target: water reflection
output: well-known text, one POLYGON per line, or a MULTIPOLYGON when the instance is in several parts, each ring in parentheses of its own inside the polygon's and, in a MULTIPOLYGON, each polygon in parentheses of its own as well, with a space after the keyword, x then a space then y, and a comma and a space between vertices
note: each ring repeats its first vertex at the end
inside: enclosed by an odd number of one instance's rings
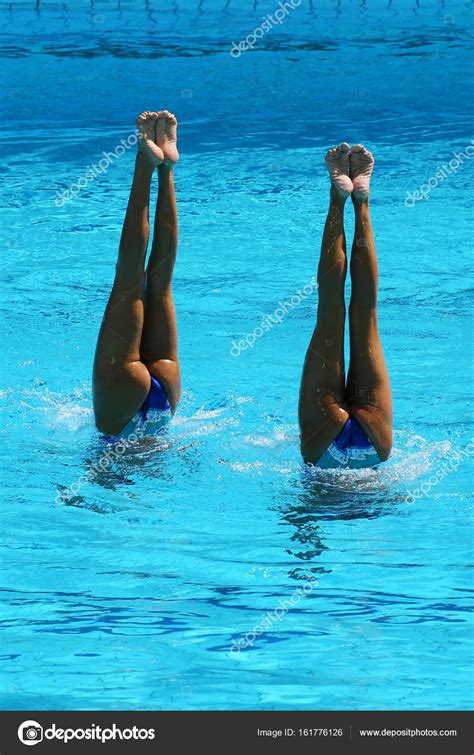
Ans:
POLYGON ((177 474, 182 481, 198 475, 201 466, 202 456, 198 441, 192 441, 184 444, 166 433, 154 438, 146 438, 130 446, 107 442, 100 438, 96 438, 90 443, 83 454, 79 473, 76 479, 67 486, 57 483, 56 503, 64 505, 88 509, 98 513, 110 513, 120 510, 122 502, 148 505, 143 496, 143 483, 146 479, 151 482, 152 501, 159 501, 160 491, 175 484, 177 474), (110 493, 118 493, 120 498, 110 497, 110 493), (109 495, 103 496, 105 490, 109 495))
POLYGON ((291 481, 290 490, 283 498, 283 502, 278 506, 283 524, 292 526, 293 532, 288 539, 295 546, 287 551, 299 561, 305 563, 304 567, 297 566, 288 573, 293 579, 307 579, 308 574, 318 575, 332 572, 331 568, 318 562, 328 550, 329 522, 373 519, 393 513, 394 507, 405 503, 407 497, 400 490, 394 489, 392 476, 379 470, 366 470, 354 472, 318 470, 303 466, 300 475, 291 481))

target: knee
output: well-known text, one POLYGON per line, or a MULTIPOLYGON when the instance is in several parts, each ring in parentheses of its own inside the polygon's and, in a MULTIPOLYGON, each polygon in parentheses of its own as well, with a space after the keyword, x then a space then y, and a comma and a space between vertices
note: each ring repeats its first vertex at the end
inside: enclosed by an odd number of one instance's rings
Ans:
POLYGON ((347 269, 347 265, 345 257, 341 255, 341 258, 336 258, 330 268, 322 272, 322 274, 318 275, 318 286, 319 296, 328 290, 332 290, 335 288, 343 290, 345 282, 347 269))
POLYGON ((349 306, 349 315, 352 322, 366 323, 368 322, 377 325, 377 294, 365 291, 363 296, 358 296, 357 300, 354 300, 354 296, 352 296, 349 306))
POLYGON ((329 277, 334 276, 338 277, 347 275, 347 257, 345 252, 341 249, 335 254, 331 247, 327 252, 328 256, 326 260, 326 264, 324 264, 324 257, 322 257, 323 263, 327 269, 323 269, 319 268, 318 283, 323 281, 329 277))

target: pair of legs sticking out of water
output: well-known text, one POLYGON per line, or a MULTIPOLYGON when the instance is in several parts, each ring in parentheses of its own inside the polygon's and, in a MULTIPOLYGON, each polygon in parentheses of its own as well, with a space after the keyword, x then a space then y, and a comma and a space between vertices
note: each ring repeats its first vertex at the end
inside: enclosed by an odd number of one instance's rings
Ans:
MULTIPOLYGON (((306 461, 322 467, 372 467, 389 457, 392 440, 392 406, 390 385, 377 326, 378 267, 369 209, 369 185, 374 162, 372 155, 362 145, 342 144, 326 153, 326 163, 330 177, 330 203, 323 235, 318 272, 319 299, 316 325, 306 354, 300 391, 299 418, 302 456, 306 461), (355 213, 355 231, 350 264, 352 291, 349 308, 350 362, 346 380, 344 361, 345 300, 344 289, 347 267, 347 255, 344 228, 344 208, 350 195, 355 213)), ((171 418, 179 402, 181 390, 177 329, 171 284, 178 243, 178 220, 173 177, 174 165, 178 159, 176 118, 167 111, 142 113, 137 120, 140 136, 131 191, 121 237, 115 279, 99 334, 94 364, 94 408, 97 427, 105 435, 123 438, 153 434, 171 418), (150 190, 155 169, 158 173, 158 194, 151 254, 145 264, 150 230, 149 217, 150 190)))

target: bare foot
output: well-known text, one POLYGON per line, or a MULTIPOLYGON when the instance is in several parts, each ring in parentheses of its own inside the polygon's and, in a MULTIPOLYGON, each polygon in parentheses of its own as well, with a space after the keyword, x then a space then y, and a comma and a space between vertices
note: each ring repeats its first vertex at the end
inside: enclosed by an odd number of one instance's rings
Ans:
POLYGON ((356 200, 364 200, 368 199, 370 187, 370 180, 374 165, 374 156, 363 145, 357 144, 352 147, 350 153, 350 174, 353 184, 353 195, 356 200))
POLYGON ((155 142, 155 125, 158 115, 156 112, 144 111, 137 119, 135 123, 140 132, 140 136, 138 140, 138 150, 142 152, 150 164, 155 167, 163 163, 164 159, 163 151, 155 142))
POLYGON ((332 184, 339 195, 346 199, 353 189, 353 185, 349 175, 349 158, 350 146, 345 142, 337 147, 329 150, 325 157, 325 162, 329 172, 332 184))
POLYGON ((165 165, 171 167, 179 160, 179 154, 177 148, 177 121, 174 115, 166 110, 164 110, 157 113, 155 125, 155 142, 158 148, 163 152, 165 165))

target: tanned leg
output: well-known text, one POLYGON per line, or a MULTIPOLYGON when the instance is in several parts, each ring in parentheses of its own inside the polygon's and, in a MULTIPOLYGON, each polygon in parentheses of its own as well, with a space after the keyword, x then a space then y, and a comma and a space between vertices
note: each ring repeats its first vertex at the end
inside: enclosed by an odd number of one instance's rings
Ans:
POLYGON ((138 410, 147 396, 150 386, 150 374, 145 364, 141 361, 140 352, 144 318, 144 265, 149 235, 149 204, 151 180, 155 167, 163 161, 163 154, 155 147, 150 137, 154 134, 156 114, 146 112, 136 121, 141 133, 132 186, 121 237, 115 278, 112 291, 106 308, 97 343, 93 373, 94 412, 98 429, 107 434, 117 434, 122 430, 138 410))
POLYGON ((349 310, 350 342, 350 362, 345 400, 350 412, 365 430, 382 460, 386 460, 390 454, 392 443, 392 401, 390 383, 378 330, 377 311, 378 266, 369 208, 369 183, 374 161, 372 155, 360 145, 355 145, 351 151, 351 176, 354 187, 352 197, 355 213, 355 234, 352 248, 350 270, 352 285, 352 292, 349 310))
POLYGON ((302 378, 299 405, 299 418, 302 455, 307 462, 315 462, 320 458, 347 421, 349 414, 343 405, 345 384, 344 361, 344 334, 345 318, 344 285, 347 268, 346 245, 344 230, 344 206, 352 187, 348 175, 349 169, 348 160, 349 146, 345 143, 327 153, 326 160, 331 179, 330 203, 323 236, 318 272, 318 290, 319 298, 316 326, 307 351, 302 378))
POLYGON ((172 276, 176 258, 178 242, 178 219, 174 183, 173 167, 178 158, 176 143, 177 122, 173 114, 163 110, 158 116, 156 123, 156 140, 164 154, 164 162, 158 169, 159 189, 155 220, 153 244, 146 272, 145 301, 145 317, 143 333, 140 347, 141 357, 151 374, 161 381, 166 390, 173 413, 179 401, 181 390, 181 381, 178 357, 178 337, 175 310, 172 292, 172 276))

